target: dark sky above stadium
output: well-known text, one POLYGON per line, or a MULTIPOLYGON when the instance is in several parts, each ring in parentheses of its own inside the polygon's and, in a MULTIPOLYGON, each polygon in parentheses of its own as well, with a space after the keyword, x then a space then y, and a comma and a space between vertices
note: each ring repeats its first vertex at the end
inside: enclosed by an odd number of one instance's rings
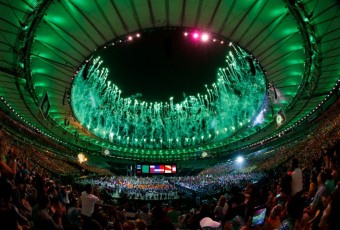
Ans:
POLYGON ((174 97, 175 102, 183 100, 183 92, 186 95, 197 95, 197 93, 205 94, 205 84, 210 85, 216 81, 216 76, 217 68, 224 66, 228 47, 211 41, 205 43, 183 35, 184 30, 157 30, 152 32, 142 33, 140 38, 134 38, 133 40, 103 49, 97 52, 104 61, 104 66, 108 67, 110 72, 109 79, 123 91, 123 98, 141 93, 143 100, 152 101, 168 101, 169 97, 174 97))

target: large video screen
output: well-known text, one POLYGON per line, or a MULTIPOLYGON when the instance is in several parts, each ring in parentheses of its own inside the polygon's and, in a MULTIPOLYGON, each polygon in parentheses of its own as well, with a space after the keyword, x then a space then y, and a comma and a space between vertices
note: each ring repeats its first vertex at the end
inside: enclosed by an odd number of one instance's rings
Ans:
POLYGON ((140 163, 138 164, 136 164, 136 175, 151 175, 155 174, 172 175, 176 174, 177 170, 177 165, 174 163, 169 164, 169 163, 162 164, 156 163, 158 164, 140 163))

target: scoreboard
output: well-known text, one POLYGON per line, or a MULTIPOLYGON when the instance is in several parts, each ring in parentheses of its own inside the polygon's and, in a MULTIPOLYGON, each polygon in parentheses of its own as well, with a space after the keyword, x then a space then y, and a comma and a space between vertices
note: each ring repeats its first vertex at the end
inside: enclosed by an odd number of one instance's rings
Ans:
POLYGON ((177 170, 177 165, 174 163, 168 164, 170 163, 162 164, 156 163, 158 164, 152 163, 154 164, 138 163, 140 164, 136 164, 136 175, 146 175, 161 174, 172 175, 176 174, 177 170))

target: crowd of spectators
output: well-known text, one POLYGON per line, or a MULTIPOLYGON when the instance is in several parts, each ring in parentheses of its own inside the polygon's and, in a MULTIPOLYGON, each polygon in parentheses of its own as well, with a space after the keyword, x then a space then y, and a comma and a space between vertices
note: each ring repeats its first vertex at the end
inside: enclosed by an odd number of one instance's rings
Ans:
POLYGON ((221 165, 217 168, 218 174, 214 174, 213 167, 209 172, 190 177, 166 178, 157 177, 147 178, 125 177, 101 177, 97 179, 86 179, 73 184, 64 183, 56 174, 68 174, 81 175, 79 168, 66 159, 49 151, 21 141, 2 126, 0 130, 0 221, 5 229, 146 229, 254 229, 302 229, 340 229, 340 223, 338 219, 340 208, 340 159, 339 153, 340 121, 337 106, 320 117, 319 126, 304 139, 286 145, 259 158, 252 172, 231 174, 227 168, 224 174, 220 171, 221 165), (202 194, 209 194, 206 199, 196 200, 196 204, 179 199, 178 189, 187 189, 202 194), (135 199, 138 194, 154 192, 165 194, 171 191, 176 191, 174 196, 155 199, 135 199), (106 195, 104 188, 112 188, 111 192, 116 191, 136 194, 133 196, 126 196, 115 199, 106 195), (254 217, 254 209, 261 205, 265 211, 254 217), (260 217, 264 218, 263 224, 260 217))
POLYGON ((29 143, 22 142, 21 140, 14 136, 3 130, 1 134, 1 144, 5 145, 10 146, 15 149, 18 154, 18 160, 27 164, 30 164, 40 170, 45 171, 45 174, 56 176, 65 175, 82 176, 84 171, 101 175, 108 175, 112 174, 108 170, 86 165, 84 164, 79 164, 76 159, 72 160, 68 158, 63 155, 56 154, 46 149, 37 148, 37 147, 29 143))
MULTIPOLYGON (((333 146, 339 141, 340 131, 339 125, 340 123, 339 109, 340 105, 340 101, 337 101, 328 112, 323 114, 312 122, 318 125, 316 128, 306 134, 302 132, 300 137, 281 146, 276 148, 254 154, 250 154, 246 163, 248 168, 250 168, 252 172, 261 172, 271 170, 283 165, 289 168, 289 160, 295 157, 299 157, 302 167, 311 167, 314 161, 318 160, 320 156, 333 146)), ((245 167, 237 167, 239 165, 229 162, 222 162, 201 172, 201 174, 208 175, 213 175, 213 176, 245 171, 245 167)))
POLYGON ((159 177, 140 177, 118 176, 113 176, 109 177, 103 177, 87 178, 78 180, 77 183, 85 185, 86 184, 98 185, 100 191, 108 195, 113 198, 119 198, 122 196, 126 196, 130 199, 145 200, 171 200, 179 198, 179 190, 175 185, 169 178, 159 177))
POLYGON ((255 173, 250 173, 230 174, 219 176, 204 175, 200 174, 196 176, 176 177, 141 177, 119 176, 80 179, 77 183, 84 184, 82 185, 89 183, 93 185, 98 185, 100 190, 104 192, 113 198, 118 198, 122 196, 122 194, 127 195, 130 199, 143 200, 168 200, 179 199, 185 197, 191 197, 194 195, 203 198, 218 194, 224 193, 233 186, 239 186, 241 187, 245 185, 247 181, 253 183, 259 181, 264 178, 265 174, 257 172, 255 173))
POLYGON ((229 174, 225 173, 222 173, 218 175, 208 175, 200 174, 196 176, 179 177, 173 178, 175 184, 179 185, 188 189, 193 190, 201 194, 200 196, 203 196, 219 194, 225 192, 233 186, 243 186, 247 181, 251 181, 253 183, 261 180, 266 174, 262 172, 257 172, 255 173, 236 173, 238 174, 233 173, 229 174))

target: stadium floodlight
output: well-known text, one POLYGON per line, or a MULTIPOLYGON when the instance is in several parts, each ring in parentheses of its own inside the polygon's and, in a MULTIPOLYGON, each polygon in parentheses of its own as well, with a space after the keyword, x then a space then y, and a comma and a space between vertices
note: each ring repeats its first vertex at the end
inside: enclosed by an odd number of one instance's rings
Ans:
POLYGON ((237 163, 242 163, 244 160, 245 159, 241 156, 238 156, 236 160, 237 163))

